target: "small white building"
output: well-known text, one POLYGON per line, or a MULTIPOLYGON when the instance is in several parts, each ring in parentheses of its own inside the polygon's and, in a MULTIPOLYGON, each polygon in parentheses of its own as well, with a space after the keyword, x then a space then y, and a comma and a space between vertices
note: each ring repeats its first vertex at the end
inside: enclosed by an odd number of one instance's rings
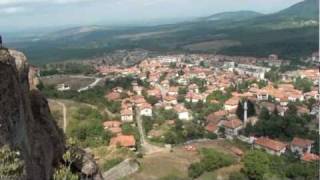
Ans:
POLYGON ((184 120, 187 121, 191 120, 191 119, 190 115, 188 111, 183 105, 179 104, 174 107, 176 108, 174 108, 178 115, 178 119, 180 120, 184 120))
POLYGON ((150 117, 152 117, 152 106, 150 104, 146 103, 143 104, 139 107, 140 111, 140 115, 150 117))
POLYGON ((312 145, 314 142, 314 141, 306 139, 302 139, 297 137, 295 137, 292 141, 290 145, 290 150, 295 153, 297 153, 301 156, 305 153, 310 153, 311 151, 312 145))
POLYGON ((239 135, 239 131, 243 128, 243 123, 238 119, 233 119, 235 120, 231 120, 223 121, 221 125, 221 126, 225 128, 225 134, 228 139, 234 139, 232 138, 239 135))
POLYGON ((124 109, 122 110, 121 111, 121 121, 124 122, 133 122, 133 111, 130 109, 124 109))
POLYGON ((69 85, 63 84, 58 84, 56 88, 57 88, 58 91, 67 91, 71 89, 69 85))

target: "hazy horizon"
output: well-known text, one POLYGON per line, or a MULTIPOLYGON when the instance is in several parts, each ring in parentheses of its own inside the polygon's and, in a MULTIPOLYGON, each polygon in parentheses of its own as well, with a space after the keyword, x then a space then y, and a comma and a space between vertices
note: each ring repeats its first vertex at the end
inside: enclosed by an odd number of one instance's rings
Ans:
POLYGON ((249 10, 264 13, 273 13, 288 7, 303 0, 240 0, 236 1, 232 0, 219 1, 215 0, 198 0, 196 3, 191 0, 0 0, 0 13, 4 15, 0 17, 0 30, 8 32, 22 30, 61 27, 88 25, 115 25, 149 24, 156 23, 161 24, 161 23, 181 21, 193 18, 205 16, 217 13, 230 11, 249 10))

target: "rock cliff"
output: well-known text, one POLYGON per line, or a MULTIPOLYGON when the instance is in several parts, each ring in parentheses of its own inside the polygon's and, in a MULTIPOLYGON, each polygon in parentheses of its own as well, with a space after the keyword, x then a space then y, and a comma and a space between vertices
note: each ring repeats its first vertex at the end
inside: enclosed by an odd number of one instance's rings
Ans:
POLYGON ((25 164, 26 176, 28 180, 49 180, 52 176, 55 167, 59 162, 65 150, 65 145, 63 132, 58 127, 51 115, 47 100, 36 90, 30 90, 29 81, 29 65, 25 56, 19 52, 2 48, 0 51, 0 147, 7 145, 13 148, 17 148, 21 153, 25 164))

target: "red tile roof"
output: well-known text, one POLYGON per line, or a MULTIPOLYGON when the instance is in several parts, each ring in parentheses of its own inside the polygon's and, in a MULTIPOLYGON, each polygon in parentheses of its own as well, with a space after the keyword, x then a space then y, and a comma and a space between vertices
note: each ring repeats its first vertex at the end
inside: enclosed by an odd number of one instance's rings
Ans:
POLYGON ((302 148, 307 147, 313 144, 314 142, 314 141, 306 139, 303 139, 301 138, 296 137, 292 140, 291 145, 302 147, 302 148))
POLYGON ((180 113, 184 112, 188 112, 188 111, 183 105, 179 104, 174 107, 174 108, 176 112, 180 113))
POLYGON ((113 137, 110 141, 110 145, 119 145, 125 147, 130 147, 135 146, 136 142, 134 136, 132 135, 118 135, 117 137, 113 137))
POLYGON ((212 132, 213 133, 218 129, 218 125, 213 123, 209 123, 205 128, 208 132, 212 132))
POLYGON ((225 105, 229 105, 233 106, 238 105, 238 104, 240 100, 240 98, 235 96, 231 98, 225 102, 225 105))
POLYGON ((224 127, 230 128, 233 129, 240 127, 242 124, 242 122, 240 120, 236 119, 233 120, 223 121, 223 123, 222 123, 224 127))
POLYGON ((314 161, 319 161, 320 159, 320 157, 318 155, 311 153, 305 153, 301 158, 301 160, 309 162, 314 161))
POLYGON ((104 127, 107 128, 116 127, 120 127, 122 123, 119 121, 105 121, 103 124, 104 127))
POLYGON ((261 137, 255 140, 255 144, 256 144, 269 149, 272 150, 276 151, 280 151, 286 147, 286 144, 282 143, 282 142, 270 139, 266 137, 261 137))

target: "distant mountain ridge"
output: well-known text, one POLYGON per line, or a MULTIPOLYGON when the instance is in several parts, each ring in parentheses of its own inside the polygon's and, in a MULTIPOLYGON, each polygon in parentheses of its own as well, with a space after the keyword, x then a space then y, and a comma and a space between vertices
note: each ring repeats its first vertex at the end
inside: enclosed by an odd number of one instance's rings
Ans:
POLYGON ((86 59, 103 57, 107 53, 111 53, 117 50, 122 49, 130 50, 137 49, 142 49, 149 50, 153 52, 186 52, 217 53, 229 55, 239 55, 260 57, 275 53, 279 55, 281 58, 296 59, 307 56, 318 49, 318 39, 319 23, 318 18, 319 4, 319 0, 305 0, 273 14, 263 14, 252 11, 241 11, 220 13, 191 21, 172 24, 153 26, 136 27, 108 28, 101 26, 92 26, 71 28, 44 36, 40 40, 33 42, 28 41, 13 43, 11 46, 19 49, 25 52, 34 62, 43 64, 49 62, 63 61, 73 59, 86 59))
POLYGON ((234 11, 230 12, 224 12, 211 15, 206 17, 200 18, 200 20, 205 20, 209 21, 216 20, 242 20, 254 18, 260 16, 264 15, 263 14, 258 12, 252 11, 234 11))
POLYGON ((277 13, 278 16, 285 17, 297 17, 299 18, 317 20, 319 17, 319 0, 305 0, 301 2, 293 5, 292 6, 277 13))

